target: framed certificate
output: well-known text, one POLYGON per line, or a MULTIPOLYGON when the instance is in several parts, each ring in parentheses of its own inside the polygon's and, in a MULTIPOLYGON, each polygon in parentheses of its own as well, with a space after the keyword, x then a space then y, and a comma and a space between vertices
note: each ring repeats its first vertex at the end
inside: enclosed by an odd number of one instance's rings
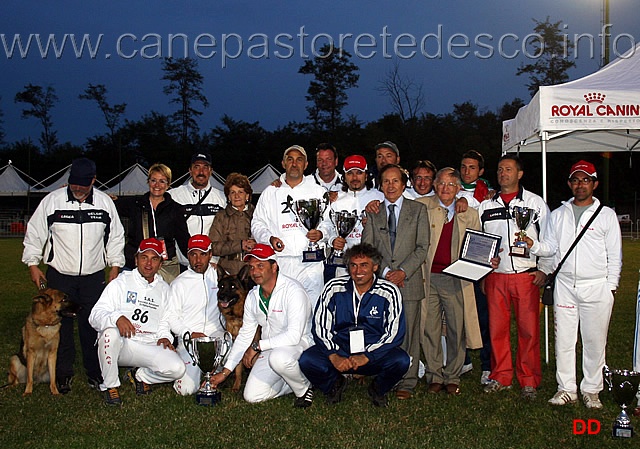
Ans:
POLYGON ((500 248, 501 236, 469 229, 465 233, 461 247, 459 259, 443 270, 444 273, 463 279, 470 281, 476 281, 482 278, 492 271, 491 259, 497 256, 500 248))

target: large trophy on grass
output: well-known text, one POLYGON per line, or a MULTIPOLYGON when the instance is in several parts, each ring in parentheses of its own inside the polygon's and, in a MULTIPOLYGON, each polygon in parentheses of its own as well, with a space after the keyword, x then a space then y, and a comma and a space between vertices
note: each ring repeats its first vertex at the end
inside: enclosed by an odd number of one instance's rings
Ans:
POLYGON ((230 332, 225 332, 223 337, 205 337, 192 338, 190 333, 186 332, 183 337, 184 347, 191 357, 194 364, 198 366, 205 376, 205 384, 196 392, 196 401, 198 405, 209 406, 215 405, 222 400, 221 394, 218 390, 211 387, 210 380, 210 375, 216 372, 223 362, 231 347, 232 339, 230 332))
POLYGON ((607 385, 609 391, 612 392, 614 399, 622 409, 621 413, 617 417, 614 422, 612 430, 613 437, 622 438, 631 438, 634 434, 634 430, 626 410, 632 403, 638 392, 640 381, 640 372, 625 370, 611 370, 605 365, 603 369, 603 377, 607 385))
POLYGON ((514 243, 510 248, 509 256, 524 257, 528 258, 530 254, 530 251, 525 240, 524 240, 527 235, 526 230, 529 226, 536 223, 540 217, 540 212, 527 207, 517 206, 512 206, 510 209, 511 215, 514 219, 519 230, 518 235, 514 243))
MULTIPOLYGON (((299 222, 308 232, 317 228, 323 218, 323 214, 328 206, 329 202, 328 194, 325 193, 324 197, 320 199, 298 200, 294 201, 289 195, 288 200, 289 204, 293 201, 293 211, 299 222)), ((322 262, 324 259, 324 252, 317 242, 310 242, 307 250, 303 252, 303 262, 322 262)))
MULTIPOLYGON (((345 210, 339 211, 330 210, 330 216, 338 234, 341 238, 346 239, 356 226, 360 218, 356 210, 349 212, 345 210)), ((343 256, 345 250, 334 250, 329 262, 332 265, 344 265, 343 256)))

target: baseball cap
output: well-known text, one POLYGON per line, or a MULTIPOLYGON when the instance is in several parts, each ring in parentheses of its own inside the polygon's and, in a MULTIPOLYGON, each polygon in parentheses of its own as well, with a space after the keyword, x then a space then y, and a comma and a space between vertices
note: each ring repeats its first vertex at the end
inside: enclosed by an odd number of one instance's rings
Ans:
POLYGON ((206 252, 210 250, 212 243, 209 237, 205 235, 201 234, 196 234, 189 239, 188 244, 188 252, 191 252, 193 250, 197 250, 202 252, 206 252))
POLYGON ((243 260, 246 262, 248 261, 250 257, 254 257, 259 260, 264 261, 268 260, 272 260, 276 261, 277 260, 275 252, 271 246, 264 244, 256 244, 253 248, 251 252, 246 255, 243 260))
POLYGON ((392 150, 397 156, 399 156, 399 152, 398 148, 395 143, 394 143, 390 141, 385 141, 385 142, 377 144, 375 147, 375 151, 382 148, 388 148, 392 150))
POLYGON ((367 171, 367 164, 366 160, 363 156, 359 155, 353 155, 346 158, 343 165, 343 169, 345 173, 355 169, 363 171, 367 171))
POLYGON ((72 161, 72 164, 68 180, 69 184, 84 186, 89 186, 96 175, 96 167, 95 162, 87 158, 79 158, 72 161))
POLYGON ((208 153, 195 153, 191 158, 191 164, 192 164, 198 161, 203 161, 209 164, 210 165, 212 165, 212 158, 210 154, 208 153))
POLYGON ((299 151, 305 158, 306 159, 307 159, 307 155, 305 150, 302 146, 296 145, 292 145, 284 151, 283 157, 283 161, 284 160, 289 152, 295 150, 299 151))
POLYGON ((138 249, 137 253, 141 253, 145 251, 150 250, 154 252, 159 256, 161 256, 163 251, 163 245, 158 239, 154 238, 149 238, 141 241, 138 249))
POLYGON ((587 174, 588 176, 597 178, 597 173, 595 167, 592 163, 582 160, 581 160, 572 165, 570 170, 569 179, 575 172, 581 171, 587 174))

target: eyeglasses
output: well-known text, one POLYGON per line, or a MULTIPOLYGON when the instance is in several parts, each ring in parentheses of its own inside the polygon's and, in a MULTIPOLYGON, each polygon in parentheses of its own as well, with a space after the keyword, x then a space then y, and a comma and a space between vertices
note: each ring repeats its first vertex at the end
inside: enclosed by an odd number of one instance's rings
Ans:
POLYGON ((439 182, 435 184, 440 187, 447 187, 445 186, 452 187, 457 187, 458 185, 457 183, 451 182, 439 182))
POLYGON ((166 185, 168 184, 168 181, 163 179, 150 179, 147 181, 151 184, 155 184, 166 185))
POLYGON ((581 183, 584 184, 588 184, 592 182, 593 181, 591 178, 587 177, 583 178, 570 178, 569 181, 572 185, 576 185, 581 183))

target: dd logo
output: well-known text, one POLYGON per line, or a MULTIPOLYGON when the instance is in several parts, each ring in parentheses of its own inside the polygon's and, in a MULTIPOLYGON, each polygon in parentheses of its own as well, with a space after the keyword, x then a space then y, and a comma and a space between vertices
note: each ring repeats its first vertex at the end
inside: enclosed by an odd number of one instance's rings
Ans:
POLYGON ((581 435, 585 434, 591 435, 595 435, 599 433, 601 429, 600 421, 595 419, 588 419, 585 423, 585 420, 579 419, 573 419, 573 435, 581 435))

